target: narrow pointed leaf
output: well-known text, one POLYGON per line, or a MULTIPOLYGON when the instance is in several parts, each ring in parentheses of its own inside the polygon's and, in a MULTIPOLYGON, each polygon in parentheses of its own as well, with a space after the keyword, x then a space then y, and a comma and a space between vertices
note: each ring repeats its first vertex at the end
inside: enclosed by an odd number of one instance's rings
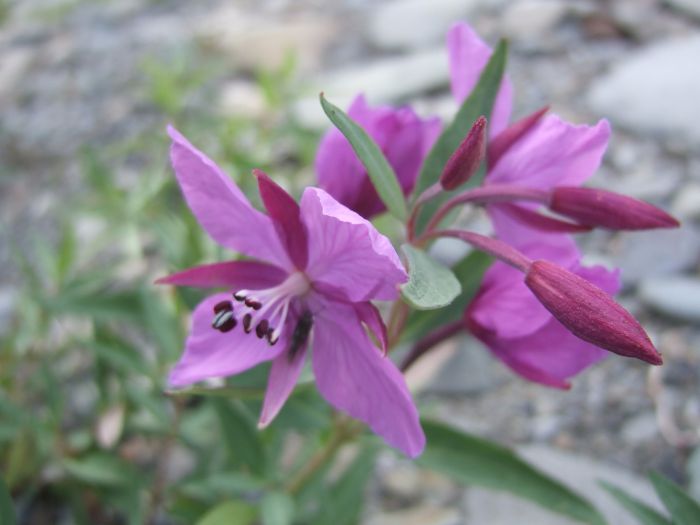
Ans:
POLYGON ((16 515, 14 509, 13 503, 8 490, 2 478, 0 476, 0 522, 4 525, 16 525, 16 515))
POLYGON ((331 121, 346 138, 365 167, 370 178, 378 194, 391 214, 400 220, 405 220, 407 212, 404 196, 394 171, 379 147, 367 133, 345 113, 339 108, 326 100, 322 93, 320 99, 322 108, 331 121))
POLYGON ((672 523, 675 525, 698 525, 700 522, 700 503, 693 498, 673 482, 657 473, 653 472, 649 477, 658 495, 668 510, 672 517, 672 523))
MULTIPOLYGON (((445 128, 426 158, 423 165, 415 188, 414 195, 419 195, 426 189, 438 181, 449 159, 469 132, 473 123, 482 115, 486 116, 489 120, 497 93, 504 73, 507 55, 507 43, 502 40, 498 45, 482 73, 478 82, 467 99, 463 103, 451 124, 445 128)), ((424 205, 417 222, 418 229, 421 230, 440 204, 452 193, 446 192, 424 205)), ((483 179, 485 172, 483 168, 466 183, 453 191, 457 192, 467 187, 478 186, 483 179)))
POLYGON ((247 466, 253 473, 260 474, 264 472, 266 464, 266 453, 255 426, 255 422, 252 417, 239 402, 233 402, 220 398, 212 398, 211 401, 219 418, 222 436, 233 464, 247 466))
POLYGON ((514 495, 531 501, 549 510, 592 525, 605 525, 605 520, 597 510, 586 500, 558 481, 550 477, 527 463, 510 450, 502 446, 462 432, 440 423, 423 419, 422 425, 427 437, 427 448, 418 461, 424 467, 443 473, 458 482, 508 492, 514 495))
POLYGON ((400 287, 404 298, 410 305, 419 310, 427 310, 441 308, 450 304, 462 291, 460 283, 450 269, 438 262, 425 252, 409 244, 403 244, 402 249, 408 261, 409 281, 400 287))
POLYGON ((601 480, 600 485, 619 502, 622 507, 623 507, 639 521, 640 525, 672 525, 670 520, 651 507, 631 496, 620 488, 601 480))

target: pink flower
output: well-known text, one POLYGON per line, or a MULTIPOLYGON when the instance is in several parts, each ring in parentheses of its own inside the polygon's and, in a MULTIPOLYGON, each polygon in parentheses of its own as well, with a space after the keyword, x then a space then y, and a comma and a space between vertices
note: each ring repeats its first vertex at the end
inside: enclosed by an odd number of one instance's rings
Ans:
POLYGON ((187 286, 228 288, 230 292, 213 294, 198 305, 193 313, 192 328, 182 356, 169 375, 169 383, 178 388, 206 378, 232 376, 265 361, 273 361, 259 423, 262 428, 272 421, 294 388, 304 363, 308 345, 313 347, 312 364, 318 390, 331 405, 366 423, 389 443, 413 458, 422 452, 425 440, 414 404, 400 371, 371 342, 363 326, 367 326, 385 345, 385 326, 370 299, 391 300, 397 296, 397 286, 408 278, 391 243, 366 220, 345 207, 320 188, 306 188, 299 204, 262 172, 256 172, 261 197, 268 214, 255 210, 238 187, 208 158, 188 142, 176 129, 170 127, 172 164, 185 199, 202 227, 219 244, 256 260, 233 261, 200 266, 166 277, 158 282, 187 286))
MULTIPOLYGON (((569 388, 567 379, 607 356, 607 352, 575 336, 548 311, 523 281, 522 272, 502 262, 497 262, 486 272, 481 288, 465 313, 465 321, 470 332, 484 343, 496 356, 517 373, 528 380, 559 388, 569 388)), ((521 251, 530 258, 553 261, 612 295, 620 289, 619 271, 607 271, 601 266, 585 267, 579 263, 580 255, 571 239, 561 236, 542 236, 538 243, 521 247, 521 251)))
MULTIPOLYGON (((395 108, 384 106, 373 108, 368 106, 363 95, 358 95, 348 110, 348 115, 362 127, 375 141, 379 146, 394 170, 405 195, 409 194, 413 188, 423 161, 439 134, 441 125, 437 118, 423 120, 409 107, 395 108)), ((368 218, 385 210, 385 206, 380 199, 369 178, 364 167, 347 140, 336 128, 331 128, 322 139, 316 157, 316 169, 319 185, 341 203, 363 216, 368 218)))

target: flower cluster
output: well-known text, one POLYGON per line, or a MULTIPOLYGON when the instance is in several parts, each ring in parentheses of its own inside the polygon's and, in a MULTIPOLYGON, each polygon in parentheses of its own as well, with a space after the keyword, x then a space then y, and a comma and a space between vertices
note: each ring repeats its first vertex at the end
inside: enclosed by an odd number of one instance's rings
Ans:
MULTIPOLYGON (((299 203, 262 171, 254 171, 265 213, 254 208, 239 188, 214 163, 171 126, 171 163, 187 203, 203 228, 220 245, 250 258, 200 266, 161 279, 159 283, 226 289, 205 299, 193 312, 192 329, 183 354, 169 376, 170 386, 182 387, 204 379, 234 375, 266 361, 272 362, 259 424, 263 428, 272 421, 294 389, 309 352, 318 391, 334 407, 364 422, 388 443, 414 458, 426 444, 416 409, 402 375, 389 356, 387 329, 374 301, 396 301, 409 275, 391 242, 368 220, 386 209, 365 168, 342 133, 334 128, 322 138, 316 160, 319 187, 306 188, 299 203)), ((612 352, 658 365, 662 359, 639 323, 610 297, 620 289, 619 271, 585 266, 571 234, 596 228, 623 230, 676 227, 677 221, 656 207, 618 194, 582 186, 598 168, 610 137, 610 126, 604 119, 593 126, 572 125, 544 109, 509 125, 513 93, 509 78, 503 77, 490 119, 479 117, 446 164, 439 181, 413 198, 405 239, 420 249, 439 237, 457 238, 496 258, 458 326, 483 342, 499 360, 527 379, 558 388, 568 388, 568 379, 612 352), (493 238, 449 226, 450 211, 469 205, 484 207, 493 223, 493 238), (449 195, 419 232, 415 219, 426 203, 439 196, 449 195), (486 174, 481 185, 463 189, 485 162, 486 174)), ((410 108, 370 107, 360 94, 347 113, 376 142, 394 171, 402 192, 410 197, 422 164, 443 128, 437 119, 422 119, 410 108)), ((492 51, 466 24, 459 23, 449 31, 448 46, 453 95, 460 104, 475 87, 492 51)))

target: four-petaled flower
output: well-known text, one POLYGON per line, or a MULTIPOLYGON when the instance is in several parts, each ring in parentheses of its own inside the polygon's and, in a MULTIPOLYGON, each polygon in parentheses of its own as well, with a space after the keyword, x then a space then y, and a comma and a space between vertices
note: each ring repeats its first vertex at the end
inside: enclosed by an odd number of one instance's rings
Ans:
POLYGON ((218 244, 257 260, 233 261, 195 267, 159 280, 163 283, 202 287, 227 287, 229 292, 213 294, 198 305, 193 313, 192 328, 182 356, 170 373, 169 383, 177 388, 203 379, 237 374, 265 361, 273 361, 259 423, 262 428, 270 423, 291 393, 302 370, 308 346, 312 349, 312 366, 319 392, 331 405, 366 423, 390 444, 413 458, 422 452, 425 440, 414 404, 403 377, 389 358, 372 343, 364 327, 373 333, 386 352, 386 331, 378 311, 369 301, 396 299, 398 285, 408 278, 391 243, 367 221, 319 188, 306 188, 299 204, 263 172, 255 172, 267 215, 253 208, 239 188, 208 158, 188 142, 176 129, 170 127, 172 164, 185 199, 202 227, 218 244))

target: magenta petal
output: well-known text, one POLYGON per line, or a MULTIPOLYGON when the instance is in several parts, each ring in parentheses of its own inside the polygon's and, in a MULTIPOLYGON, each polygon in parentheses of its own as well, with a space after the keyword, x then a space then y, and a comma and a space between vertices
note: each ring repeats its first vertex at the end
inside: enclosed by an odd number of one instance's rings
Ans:
POLYGON ((173 127, 169 125, 168 132, 172 140, 170 155, 174 171, 187 203, 201 225, 216 242, 232 250, 273 263, 288 270, 291 265, 285 250, 280 242, 270 219, 265 215, 254 209, 238 187, 221 170, 215 163, 195 147, 173 127))
POLYGON ((303 367, 306 353, 306 344, 304 347, 299 349, 292 357, 288 351, 286 351, 280 354, 272 363, 268 380, 268 384, 258 425, 259 428, 263 428, 270 424, 279 412, 296 385, 299 376, 303 367))
POLYGON ((554 115, 548 115, 543 118, 524 136, 510 147, 503 155, 487 176, 487 183, 497 184, 517 184, 531 188, 550 189, 557 185, 580 185, 593 175, 600 165, 602 157, 607 147, 610 134, 610 126, 606 120, 599 121, 595 126, 573 125, 554 115))
POLYGON ((325 308, 318 314, 314 328, 313 367, 319 392, 331 405, 366 423, 390 445, 397 448, 410 457, 418 457, 425 445, 425 437, 420 425, 418 413, 402 375, 390 359, 382 356, 380 352, 370 341, 362 327, 351 305, 327 302, 325 308))
POLYGON ((354 303, 353 305, 359 318, 371 331, 374 336, 380 344, 383 352, 386 356, 388 345, 387 328, 377 308, 370 302, 364 302, 362 303, 354 303))
POLYGON ((269 176, 260 170, 253 170, 258 182, 260 195, 270 217, 273 221, 281 242, 286 249, 292 261, 298 269, 305 270, 308 259, 308 244, 305 226, 301 221, 299 205, 286 191, 269 178, 269 176))
MULTIPOLYGON (((492 53, 491 49, 474 31, 468 24, 460 22, 453 25, 448 33, 447 40, 452 91, 456 100, 461 104, 469 95, 478 82, 480 76, 492 53)), ((512 107, 512 85, 508 77, 504 76, 494 104, 490 122, 490 136, 494 137, 506 127, 510 118, 512 107)))
POLYGON ((170 373, 168 383, 174 387, 181 387, 208 378, 232 376, 246 370, 262 362, 273 359, 285 349, 288 339, 288 334, 284 332, 275 346, 271 346, 266 340, 257 338, 254 332, 247 334, 243 331, 241 324, 243 306, 236 301, 232 302, 238 325, 231 331, 223 333, 212 328, 212 321, 214 317, 214 306, 222 301, 232 301, 231 294, 220 293, 208 297, 197 306, 192 315, 192 328, 185 345, 185 351, 170 373))
POLYGON ((228 261, 217 263, 207 264, 190 268, 158 279, 155 283, 203 288, 226 287, 233 290, 242 289, 261 289, 274 286, 282 282, 288 274, 276 266, 254 261, 228 261))
POLYGON ((318 188, 306 188, 301 201, 301 214, 309 235, 309 260, 306 273, 318 289, 331 289, 338 295, 351 302, 363 302, 371 299, 390 300, 398 296, 398 285, 406 281, 408 277, 391 242, 368 221, 338 202, 326 192, 318 188))

